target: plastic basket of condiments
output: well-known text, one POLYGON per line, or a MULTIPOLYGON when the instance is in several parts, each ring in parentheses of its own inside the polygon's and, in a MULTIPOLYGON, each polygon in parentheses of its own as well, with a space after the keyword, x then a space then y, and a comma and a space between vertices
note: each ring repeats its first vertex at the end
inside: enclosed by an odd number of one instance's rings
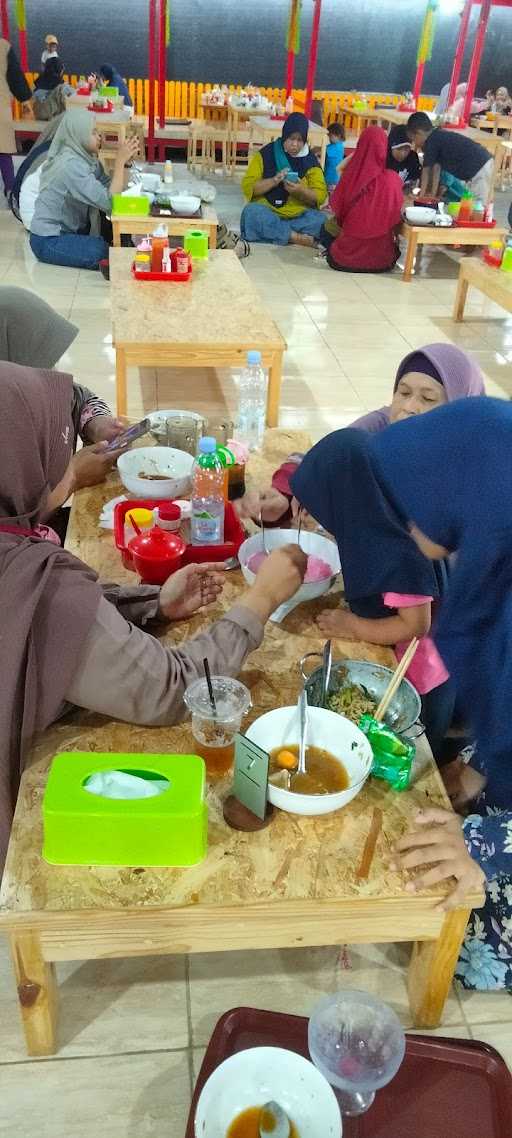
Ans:
MULTIPOLYGON (((207 545, 199 546, 187 544, 181 560, 181 565, 186 565, 191 563, 214 562, 222 562, 238 555, 239 548, 247 535, 231 502, 225 501, 224 530, 224 543, 217 545, 207 545)), ((125 518, 130 511, 142 508, 151 510, 171 503, 149 498, 142 500, 128 500, 117 503, 114 510, 114 536, 115 544, 120 553, 124 567, 129 570, 136 571, 133 562, 125 535, 125 518)))
MULTIPOLYGON (((184 254, 188 267, 186 271, 178 271, 173 269, 171 272, 154 272, 149 269, 142 269, 135 260, 132 265, 132 274, 133 278, 139 281, 151 281, 174 282, 183 283, 189 281, 192 275, 192 260, 189 254, 184 254)), ((177 263, 173 257, 173 265, 177 263)))

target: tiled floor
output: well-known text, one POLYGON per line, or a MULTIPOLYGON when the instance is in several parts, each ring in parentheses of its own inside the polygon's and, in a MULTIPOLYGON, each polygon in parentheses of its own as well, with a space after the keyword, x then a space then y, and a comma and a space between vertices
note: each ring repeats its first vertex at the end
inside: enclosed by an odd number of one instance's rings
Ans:
MULTIPOLYGON (((183 1136, 192 1083, 216 1018, 225 1010, 240 1003, 307 1014, 319 995, 345 985, 378 992, 397 1010, 406 1026, 410 1024, 406 992, 407 946, 369 946, 343 954, 331 948, 95 962, 61 966, 58 970, 62 999, 61 1050, 57 1058, 41 1061, 26 1060, 7 949, 0 939, 0 1138, 89 1138, 100 1131, 108 1138, 179 1138, 183 1136)), ((458 268, 456 255, 425 251, 418 275, 405 286, 398 271, 387 277, 333 274, 306 249, 256 247, 244 265, 274 315, 289 345, 285 358, 281 425, 307 428, 314 439, 388 400, 397 364, 410 350, 435 339, 455 342, 477 358, 486 375, 488 392, 506 397, 512 394, 512 318, 476 293, 470 294, 465 325, 456 327, 450 318, 458 268)), ((77 325, 80 333, 61 364, 99 394, 114 402, 114 358, 110 333, 109 288, 98 275, 39 265, 32 256, 22 229, 5 210, 0 213, 0 281, 34 289, 77 325)), ((206 369, 194 373, 187 368, 186 376, 166 371, 130 375, 130 414, 176 405, 219 411, 236 407, 236 377, 206 369)), ((512 999, 508 994, 452 992, 440 1034, 484 1039, 498 1048, 512 1067, 512 999)), ((241 203, 239 188, 218 182, 218 214, 235 226, 241 203)), ((508 201, 501 197, 498 210, 505 217, 508 201)))

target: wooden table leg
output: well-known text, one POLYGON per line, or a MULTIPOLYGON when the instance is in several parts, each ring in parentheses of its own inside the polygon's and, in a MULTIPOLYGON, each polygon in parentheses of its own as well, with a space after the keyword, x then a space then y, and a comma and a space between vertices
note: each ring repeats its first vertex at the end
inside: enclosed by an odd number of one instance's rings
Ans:
POLYGON ((28 1054, 32 1056, 44 1056, 54 1054, 57 1048, 57 1012, 58 1004, 55 966, 45 961, 42 954, 39 935, 33 930, 10 934, 11 951, 15 972, 19 1004, 24 1030, 28 1054))
POLYGON ((458 283, 454 305, 453 316, 453 320, 460 323, 463 319, 465 305, 469 284, 468 280, 459 273, 458 283))
POLYGON ((267 399, 267 410, 266 423, 267 427, 277 427, 279 422, 279 415, 280 399, 282 376, 282 352, 274 354, 269 369, 267 399))
POLYGON ((408 984, 410 1005, 413 1017, 414 1026, 420 1028, 435 1028, 440 1022, 448 994, 471 910, 458 909, 446 914, 439 938, 435 941, 426 941, 416 942, 413 949, 409 970, 408 984))
POLYGON ((216 250, 217 246, 217 227, 212 225, 209 231, 209 242, 210 250, 216 250))
POLYGON ((121 239, 120 224, 113 219, 112 220, 113 242, 113 247, 120 247, 121 243, 121 239))
POLYGON ((118 416, 127 416, 127 370, 126 357, 124 349, 116 347, 116 407, 118 416))
POLYGON ((404 272, 403 277, 404 281, 409 282, 411 279, 416 255, 418 240, 417 234, 411 232, 408 237, 408 241, 404 266, 404 272))

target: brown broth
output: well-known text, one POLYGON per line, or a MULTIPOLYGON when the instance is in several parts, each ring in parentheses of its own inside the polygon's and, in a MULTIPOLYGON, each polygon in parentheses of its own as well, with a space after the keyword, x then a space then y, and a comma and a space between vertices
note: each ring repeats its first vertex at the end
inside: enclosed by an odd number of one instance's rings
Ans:
MULTIPOLYGON (((259 1125, 262 1106, 256 1106, 254 1107, 249 1107, 238 1115, 231 1124, 226 1134, 226 1138, 260 1138, 259 1125)), ((293 1122, 291 1122, 290 1129, 290 1138, 300 1138, 298 1131, 293 1122)))
POLYGON ((139 478, 145 480, 166 480, 172 476, 168 474, 160 474, 156 473, 154 474, 148 473, 141 471, 138 475, 139 478))
MULTIPOLYGON (((350 784, 350 780, 344 765, 329 752, 325 749, 309 745, 306 749, 306 773, 302 775, 292 773, 290 790, 295 793, 310 794, 320 794, 337 793, 348 788, 350 784)), ((277 761, 277 756, 284 750, 288 751, 297 756, 298 762, 299 745, 285 745, 274 749, 270 753, 270 776, 277 773, 281 769, 277 761)))

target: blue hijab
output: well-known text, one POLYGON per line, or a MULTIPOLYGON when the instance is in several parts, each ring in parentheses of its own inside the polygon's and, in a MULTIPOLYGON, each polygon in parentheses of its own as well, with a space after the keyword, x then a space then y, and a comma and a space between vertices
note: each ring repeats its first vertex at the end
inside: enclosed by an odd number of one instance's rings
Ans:
POLYGON ((388 617, 392 611, 383 604, 382 593, 391 592, 439 598, 443 591, 444 579, 443 568, 428 561, 418 549, 408 532, 406 516, 399 506, 397 497, 385 489, 371 451, 372 435, 357 429, 349 428, 334 432, 323 439, 307 453, 291 480, 292 491, 299 501, 325 529, 335 537, 338 546, 344 581, 345 596, 353 612, 368 618, 388 617))
POLYGON ((450 577, 450 588, 440 607, 434 638, 455 684, 464 709, 471 722, 478 745, 478 762, 488 777, 487 798, 504 809, 512 804, 512 404, 497 399, 477 397, 448 404, 428 414, 389 427, 379 435, 371 436, 370 445, 381 481, 400 508, 430 539, 457 553, 450 577))
POLYGON ((124 97, 125 105, 132 106, 132 100, 129 94, 128 88, 122 77, 112 65, 105 64, 100 67, 100 74, 106 81, 106 85, 114 87, 118 89, 119 95, 124 97))

